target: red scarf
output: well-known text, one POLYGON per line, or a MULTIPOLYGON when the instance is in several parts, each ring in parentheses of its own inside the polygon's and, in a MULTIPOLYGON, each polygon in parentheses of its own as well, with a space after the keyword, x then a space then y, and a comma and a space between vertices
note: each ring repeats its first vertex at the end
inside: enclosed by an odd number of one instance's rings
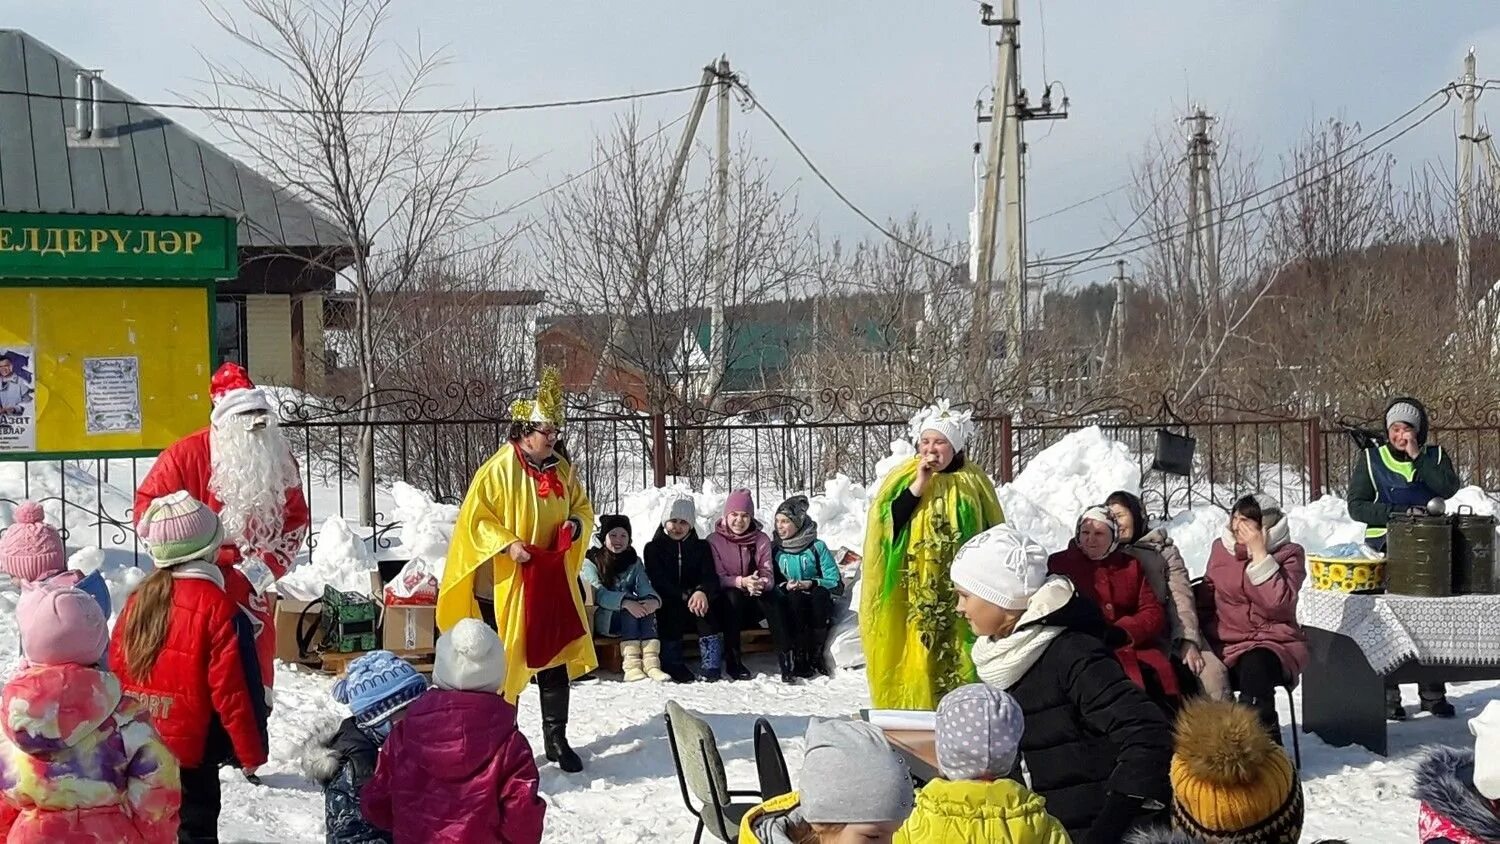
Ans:
POLYGON ((522 466, 525 473, 535 483, 538 497, 542 499, 555 496, 561 498, 566 496, 566 489, 557 471, 557 463, 540 470, 534 467, 518 444, 513 443, 518 460, 522 466))

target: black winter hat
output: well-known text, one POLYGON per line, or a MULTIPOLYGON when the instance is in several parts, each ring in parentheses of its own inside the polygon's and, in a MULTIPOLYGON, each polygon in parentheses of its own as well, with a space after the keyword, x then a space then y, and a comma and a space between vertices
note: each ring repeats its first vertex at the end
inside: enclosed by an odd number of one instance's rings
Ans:
POLYGON ((796 495, 784 501, 776 510, 776 514, 786 516, 799 531, 806 525, 809 503, 809 499, 804 495, 796 495))
POLYGON ((631 523, 628 516, 617 514, 599 516, 597 537, 601 548, 605 543, 606 536, 614 529, 621 528, 629 535, 633 536, 631 523))

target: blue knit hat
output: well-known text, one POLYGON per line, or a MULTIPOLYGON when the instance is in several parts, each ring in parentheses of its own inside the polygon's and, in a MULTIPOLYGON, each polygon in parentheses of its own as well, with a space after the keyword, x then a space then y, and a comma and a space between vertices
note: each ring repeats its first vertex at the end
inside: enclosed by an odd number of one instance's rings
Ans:
POLYGON ((368 652, 349 664, 345 676, 336 683, 332 691, 335 699, 350 706, 356 721, 363 726, 378 725, 419 697, 427 688, 427 680, 410 665, 385 649, 368 652))

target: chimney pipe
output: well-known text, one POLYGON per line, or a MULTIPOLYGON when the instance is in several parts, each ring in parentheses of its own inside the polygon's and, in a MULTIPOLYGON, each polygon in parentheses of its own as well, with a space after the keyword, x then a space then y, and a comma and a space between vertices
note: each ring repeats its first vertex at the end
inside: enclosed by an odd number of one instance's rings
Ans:
POLYGON ((91 120, 90 127, 91 135, 97 137, 102 134, 101 111, 101 100, 103 92, 102 83, 102 69, 95 69, 91 72, 91 89, 90 93, 91 105, 91 120))
POLYGON ((85 82, 88 71, 79 68, 75 77, 75 96, 74 100, 75 110, 75 131, 78 137, 87 138, 91 134, 90 129, 85 126, 85 97, 86 93, 85 82))

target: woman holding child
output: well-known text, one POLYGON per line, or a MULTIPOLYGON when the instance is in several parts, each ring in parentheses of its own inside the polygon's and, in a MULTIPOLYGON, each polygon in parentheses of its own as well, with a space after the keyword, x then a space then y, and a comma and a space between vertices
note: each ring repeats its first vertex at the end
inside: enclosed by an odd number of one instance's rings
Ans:
POLYGON ((865 541, 859 615, 872 702, 875 707, 933 710, 943 694, 975 679, 968 649, 974 638, 955 612, 949 568, 962 543, 1005 520, 992 483, 978 467, 968 462, 965 450, 975 431, 971 413, 952 410, 944 400, 920 413, 910 427, 917 454, 886 476, 872 502, 865 541))
POLYGON ((478 470, 465 498, 454 530, 437 604, 437 623, 444 632, 465 618, 480 618, 497 630, 509 657, 503 683, 497 690, 513 703, 533 675, 539 687, 546 758, 570 773, 582 770, 582 762, 567 742, 569 681, 598 667, 578 582, 586 546, 581 541, 593 520, 593 510, 576 471, 559 447, 564 419, 560 376, 554 368, 545 369, 537 400, 514 404, 509 441, 478 470))

